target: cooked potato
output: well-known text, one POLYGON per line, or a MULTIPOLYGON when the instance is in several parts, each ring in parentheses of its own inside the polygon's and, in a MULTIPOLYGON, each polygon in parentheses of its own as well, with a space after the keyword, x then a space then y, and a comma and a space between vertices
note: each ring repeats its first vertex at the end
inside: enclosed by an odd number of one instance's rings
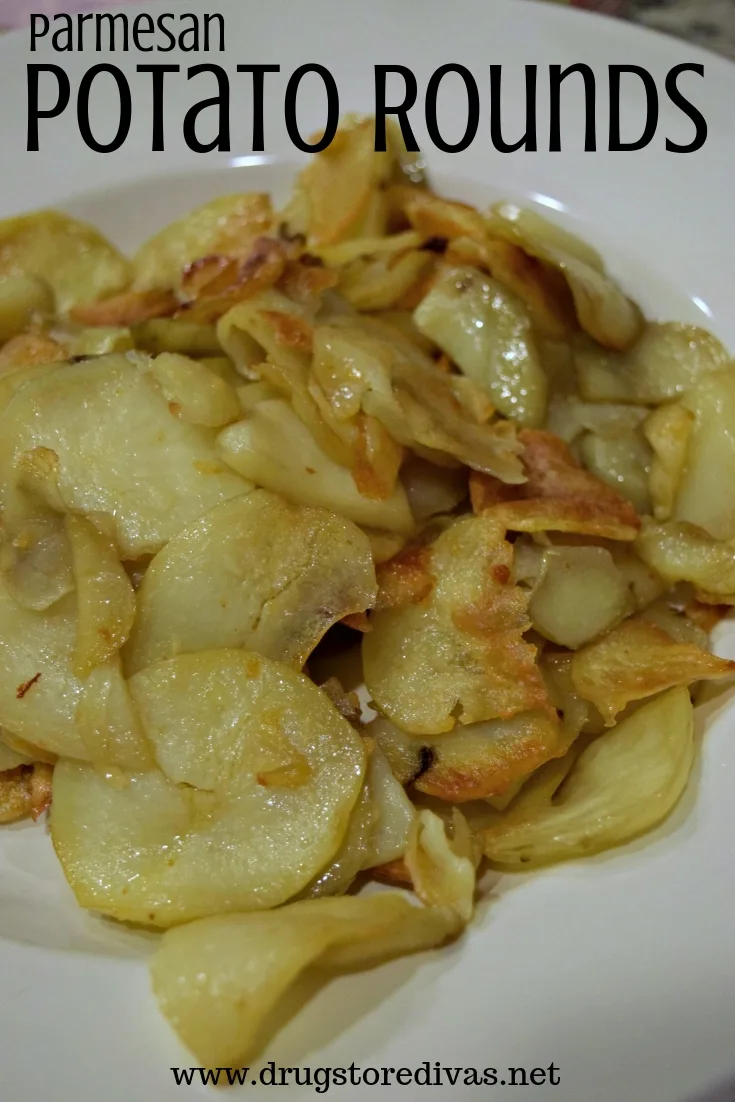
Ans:
MULTIPOLYGON (((8 489, 5 494, 0 552, 0 569, 9 593, 16 602, 26 609, 43 611, 74 590, 71 548, 65 529, 63 516, 22 486, 8 489)), ((30 466, 35 468, 48 457, 34 455, 30 466)), ((27 468, 20 475, 30 473, 27 468)))
POLYGON ((543 552, 541 580, 531 596, 529 611, 534 628, 551 641, 575 651, 610 628, 634 610, 627 582, 617 568, 610 552, 600 547, 566 547, 558 546, 543 552))
POLYGON ((580 452, 583 463, 589 471, 632 503, 639 514, 651 513, 651 503, 649 493, 649 477, 652 461, 651 450, 641 432, 636 429, 631 429, 612 436, 589 432, 585 434, 580 441, 580 452))
POLYGON ((397 256, 387 257, 379 256, 368 259, 359 258, 344 266, 339 282, 339 293, 358 310, 374 311, 389 309, 402 302, 406 295, 431 273, 435 263, 434 258, 430 252, 411 249, 397 256))
POLYGON ((17 334, 22 332, 32 321, 44 319, 53 312, 54 297, 50 287, 39 275, 11 272, 0 276, 0 344, 7 342, 17 334))
POLYGON ((65 365, 29 380, 17 392, 0 419, 0 478, 8 478, 14 463, 22 453, 41 446, 56 454, 58 461, 57 487, 67 510, 87 515, 106 514, 114 519, 114 540, 122 556, 131 559, 159 550, 171 537, 213 506, 247 491, 252 486, 218 461, 211 430, 187 424, 171 413, 158 386, 147 373, 147 357, 110 356, 74 365, 65 365))
POLYGON ((475 268, 449 268, 433 286, 414 313, 414 319, 419 329, 449 355, 463 372, 486 390, 496 407, 506 416, 522 425, 539 426, 543 420, 546 408, 547 382, 540 360, 528 312, 516 295, 475 268))
POLYGON ((331 972, 364 968, 393 957, 434 947, 461 931, 463 923, 453 908, 416 908, 400 893, 383 893, 366 897, 310 900, 294 903, 271 914, 217 916, 170 931, 165 936, 152 962, 153 988, 162 1011, 186 1046, 207 1066, 236 1065, 256 1050, 261 1026, 288 989, 305 969, 316 966, 331 972))
POLYGON ((689 582, 705 592, 723 597, 735 594, 735 543, 717 541, 691 524, 670 521, 664 524, 644 523, 635 548, 641 558, 671 585, 681 581, 689 582))
POLYGON ((143 245, 133 259, 134 285, 138 291, 156 288, 174 288, 179 285, 185 267, 201 257, 217 254, 235 257, 247 252, 252 240, 272 229, 274 218, 269 197, 259 193, 245 193, 223 196, 203 205, 166 227, 143 245))
POLYGON ((572 751, 571 773, 559 775, 553 791, 543 792, 547 780, 543 769, 531 780, 506 814, 482 836, 485 855, 496 865, 515 868, 584 856, 622 844, 657 825, 671 813, 687 784, 694 759, 693 709, 687 688, 675 688, 652 700, 579 753, 572 751))
POLYGON ((9 823, 31 816, 35 821, 49 807, 51 793, 51 768, 48 764, 36 763, 29 767, 24 765, 0 773, 0 823, 9 823))
POLYGON ((72 671, 77 631, 76 596, 68 594, 42 613, 22 608, 11 596, 4 581, 0 576, 0 725, 12 735, 52 753, 85 759, 88 755, 75 724, 75 712, 83 687, 72 671))
POLYGON ((571 293, 580 326, 601 345, 607 348, 625 350, 637 339, 643 326, 641 311, 620 289, 605 271, 597 254, 584 243, 531 210, 522 210, 510 202, 495 206, 487 220, 489 233, 509 237, 531 255, 557 268, 565 278, 571 293))
POLYGON ((74 673, 81 678, 86 677, 95 667, 108 661, 122 648, 130 633, 135 617, 136 606, 133 588, 129 578, 119 560, 114 546, 110 540, 99 532, 90 521, 81 516, 67 516, 66 529, 71 549, 77 600, 77 633, 74 662, 74 673))
POLYGON ((117 326, 103 326, 101 327, 83 329, 65 338, 64 342, 70 358, 88 357, 116 353, 123 353, 133 350, 135 346, 131 330, 127 327, 117 326))
POLYGON ((159 385, 169 404, 169 410, 190 424, 218 428, 238 420, 241 415, 240 403, 235 388, 203 364, 181 354, 166 352, 153 359, 150 364, 150 373, 159 385))
POLYGON ((115 771, 142 772, 153 767, 152 751, 135 709, 119 658, 114 657, 105 663, 96 665, 85 681, 75 716, 76 727, 89 759, 94 763, 96 770, 115 775, 115 771))
POLYGON ((521 713, 510 719, 471 724, 446 734, 421 737, 407 733, 381 715, 367 727, 384 752, 397 779, 404 785, 411 784, 419 791, 444 801, 464 803, 476 800, 501 798, 512 792, 539 766, 565 751, 566 745, 556 716, 543 711, 521 713))
POLYGON ((133 673, 159 660, 180 654, 223 647, 242 647, 301 668, 318 641, 331 626, 345 616, 372 607, 377 588, 369 541, 354 524, 326 511, 292 505, 266 490, 258 490, 217 507, 175 538, 152 560, 137 594, 138 611, 134 631, 125 657, 128 670, 133 673))
POLYGON ((454 837, 448 838, 444 821, 428 809, 419 811, 411 826, 405 857, 405 862, 415 892, 426 906, 452 908, 464 923, 470 922, 474 909, 475 867, 473 848, 466 821, 456 809, 454 813, 454 837))
POLYGON ((518 436, 522 446, 526 480, 521 486, 508 486, 482 472, 474 471, 470 473, 470 495, 473 509, 476 514, 495 519, 496 523, 516 532, 538 532, 553 531, 592 535, 614 540, 630 541, 634 539, 640 526, 640 521, 633 506, 616 491, 580 465, 564 442, 547 431, 524 429, 518 436))
POLYGON ((353 809, 341 846, 333 858, 298 895, 297 899, 310 899, 331 896, 344 895, 364 868, 370 849, 370 837, 377 820, 377 810, 371 800, 366 782, 353 809))
POLYGON ((649 405, 674 400, 685 392, 702 376, 723 369, 731 358, 720 342, 710 334, 695 326, 673 323, 648 323, 636 343, 623 355, 608 351, 590 342, 577 347, 575 357, 579 386, 582 397, 590 402, 616 402, 649 405))
POLYGON ((680 403, 672 403, 660 407, 651 413, 642 428, 653 452, 649 478, 649 489, 655 519, 663 521, 669 519, 672 515, 677 492, 685 467, 689 439, 694 422, 694 414, 680 403))
POLYGON ((546 426, 548 430, 569 444, 573 443, 586 431, 607 437, 615 437, 640 427, 647 415, 647 411, 634 406, 606 403, 584 402, 574 394, 562 393, 554 396, 549 405, 546 426))
POLYGON ((158 318, 139 323, 132 329, 136 347, 155 355, 170 352, 195 357, 218 356, 223 352, 214 325, 197 323, 182 317, 175 318, 158 318))
POLYGON ((76 304, 112 295, 126 287, 131 275, 129 263, 97 230, 86 224, 55 211, 43 211, 0 221, 0 277, 21 274, 38 277, 50 286, 54 294, 57 310, 63 314, 76 304))
POLYGON ((220 455, 232 468, 265 488, 281 493, 290 501, 300 504, 330 509, 361 525, 405 533, 412 531, 413 521, 403 487, 398 485, 389 498, 382 500, 368 498, 359 492, 349 470, 338 465, 321 450, 307 428, 285 401, 277 399, 259 402, 246 419, 228 427, 219 435, 218 444, 220 455))
POLYGON ((375 613, 372 618, 373 631, 363 637, 363 660, 367 687, 379 709, 402 728, 415 734, 436 734, 453 729, 457 720, 464 725, 491 718, 507 718, 522 711, 546 706, 544 682, 535 663, 535 648, 523 641, 523 634, 530 626, 527 611, 528 595, 510 583, 513 548, 505 541, 503 528, 490 519, 466 517, 453 524, 431 545, 429 570, 436 582, 431 594, 419 603, 403 605, 375 613))
POLYGON ((631 701, 639 700, 679 685, 688 685, 697 680, 718 679, 735 675, 735 662, 721 659, 692 644, 679 643, 664 631, 640 616, 625 621, 608 634, 576 653, 572 661, 571 671, 574 687, 583 698, 592 702, 611 726, 616 715, 631 701))
POLYGON ((400 477, 406 493, 413 516, 417 522, 426 520, 438 515, 451 513, 468 495, 468 480, 466 471, 437 466, 417 457, 410 461, 401 468, 400 477))
POLYGON ((716 539, 727 540, 735 538, 735 500, 732 493, 732 486, 735 479, 735 369, 704 375, 685 396, 682 403, 695 417, 687 445, 685 465, 675 498, 673 519, 694 524, 716 539))
POLYGON ((379 746, 374 745, 370 755, 366 780, 366 785, 374 817, 361 867, 367 870, 402 857, 408 844, 409 832, 416 813, 415 809, 398 780, 394 776, 387 758, 379 746))
POLYGON ((215 913, 276 907, 304 888, 338 851, 362 785, 365 753, 359 736, 316 687, 288 667, 246 651, 219 650, 184 656, 148 668, 129 681, 133 701, 160 770, 134 775, 125 787, 114 786, 89 767, 64 761, 56 769, 51 829, 55 848, 81 905, 122 919, 165 927, 215 913))

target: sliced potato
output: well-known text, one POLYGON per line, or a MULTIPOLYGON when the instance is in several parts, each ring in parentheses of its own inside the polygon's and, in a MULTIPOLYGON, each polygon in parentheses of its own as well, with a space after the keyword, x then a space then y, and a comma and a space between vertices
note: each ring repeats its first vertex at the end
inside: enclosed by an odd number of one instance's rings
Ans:
POLYGON ((572 296, 579 323, 584 331, 606 348, 625 350, 637 339, 643 326, 643 318, 639 309, 621 290, 606 272, 594 250, 578 239, 531 210, 524 210, 510 203, 495 206, 487 220, 488 232, 513 240, 533 256, 557 268, 565 278, 572 296))
POLYGON ((73 659, 77 633, 76 600, 74 594, 67 595, 43 612, 31 611, 20 606, 11 596, 4 581, 0 577, 0 725, 12 735, 52 753, 86 759, 88 754, 75 725, 75 714, 83 685, 73 672, 73 659))
POLYGON ((181 354, 166 352, 151 360, 150 371, 152 376, 160 386, 169 404, 169 410, 190 424, 218 428, 237 420, 241 416, 240 403, 235 388, 203 364, 181 354))
POLYGON ((35 822, 49 806, 51 795, 51 765, 36 762, 31 766, 21 766, 0 773, 0 823, 9 823, 31 816, 35 822))
POLYGON ((635 546, 640 557, 663 578, 671 584, 681 581, 689 582, 705 592, 723 597, 735 594, 735 543, 716 540, 691 524, 671 521, 662 524, 644 523, 635 546))
POLYGON ((475 268, 449 268, 434 285, 414 312, 414 320, 419 330, 446 352, 464 373, 485 389, 499 411, 521 425, 538 426, 543 420, 546 408, 547 381, 539 356, 528 312, 520 299, 496 281, 475 268))
POLYGON ((275 907, 302 890, 338 851, 362 785, 365 753, 359 736, 315 686, 288 667, 245 651, 219 650, 184 656, 148 668, 129 681, 133 701, 160 770, 136 775, 124 788, 109 784, 92 769, 69 762, 60 762, 54 784, 52 838, 68 879, 81 905, 121 919, 166 927, 210 914, 275 907))
POLYGON ((383 893, 370 896, 312 900, 294 903, 271 914, 230 915, 206 919, 167 933, 152 963, 153 988, 162 1011, 186 1046, 207 1066, 236 1065, 256 1050, 261 1025, 305 968, 317 967, 333 971, 363 968, 393 957, 434 947, 460 931, 463 922, 452 908, 417 908, 399 893, 383 893))
POLYGON ((23 453, 42 446, 55 454, 58 460, 57 487, 67 511, 89 515, 106 514, 114 519, 114 540, 123 558, 133 559, 156 551, 181 529, 215 505, 252 488, 217 459, 212 431, 183 422, 172 414, 158 386, 146 372, 149 360, 132 355, 106 357, 74 365, 65 365, 29 380, 17 392, 0 419, 0 476, 13 478, 13 467, 23 453))
POLYGON ((134 285, 137 290, 178 287, 184 268, 199 258, 210 255, 239 256, 247 252, 254 239, 272 229, 274 218, 269 197, 260 193, 244 193, 222 196, 197 208, 178 220, 169 224, 140 248, 133 259, 134 285))
POLYGON ((653 453, 649 478, 649 488, 654 517, 661 521, 668 520, 672 514, 677 492, 685 467, 689 439, 694 422, 694 414, 680 403, 672 403, 660 407, 651 413, 643 426, 643 430, 653 453))
POLYGON ((603 633, 634 610, 627 582, 617 568, 610 552, 600 547, 566 547, 558 546, 545 551, 542 556, 541 581, 533 592, 528 610, 535 629, 548 639, 562 646, 575 650, 603 633))
POLYGON ((77 729, 90 759, 97 769, 109 773, 119 769, 135 773, 150 769, 153 765, 152 753, 134 706, 127 683, 124 678, 119 658, 115 657, 102 664, 97 664, 84 682, 84 688, 75 716, 77 729))
POLYGON ((122 326, 102 326, 100 327, 83 329, 66 338, 64 342, 68 350, 69 356, 75 358, 88 357, 114 353, 123 353, 133 350, 134 344, 132 333, 129 328, 122 326))
POLYGON ((694 416, 694 423, 688 439, 684 469, 678 486, 672 515, 674 520, 695 524, 716 539, 729 540, 735 538, 735 498, 731 490, 735 479, 735 369, 704 375, 685 396, 682 403, 694 416))
POLYGON ((133 625, 136 607, 134 590, 127 574, 120 562, 112 542, 98 531, 90 521, 81 516, 67 516, 66 530, 71 548, 77 599, 77 634, 73 672, 80 678, 86 677, 95 666, 105 663, 118 652, 126 641, 133 625))
POLYGON ((603 349, 593 343, 581 344, 574 353, 580 391, 583 398, 592 402, 616 402, 651 405, 676 399, 694 384, 699 377, 724 368, 730 360, 730 356, 722 344, 708 332, 695 326, 676 323, 649 323, 635 344, 623 355, 603 349))
POLYGON ((191 321, 184 317, 151 319, 133 327, 133 335, 136 347, 155 355, 170 352, 194 357, 217 356, 222 353, 215 326, 191 321))
POLYGON ((547 712, 522 712, 511 719, 472 724, 445 734, 421 738, 403 731, 381 715, 370 724, 368 729, 383 750, 397 779, 405 785, 411 784, 419 791, 444 801, 462 803, 483 799, 500 799, 512 792, 540 765, 565 752, 567 743, 556 717, 547 712))
POLYGON ((374 745, 370 755, 366 780, 366 786, 375 818, 367 839, 366 849, 361 867, 367 870, 402 857, 408 844, 409 832, 417 811, 405 793, 403 787, 396 778, 384 753, 378 745, 374 745))
POLYGON ((413 521, 403 487, 397 484, 391 496, 383 500, 368 498, 359 492, 349 470, 336 463, 322 451, 306 427, 286 401, 276 399, 259 402, 246 419, 226 428, 219 436, 218 445, 222 458, 240 474, 266 488, 283 494, 287 499, 296 503, 330 509, 361 525, 404 533, 412 531, 413 521))
POLYGON ((573 750, 569 775, 557 774, 557 783, 548 791, 548 779, 543 769, 533 778, 498 823, 483 833, 483 849, 494 865, 516 868, 585 856, 624 843, 659 824, 673 810, 686 786, 694 759, 693 709, 688 691, 682 687, 672 689, 648 703, 584 749, 580 755, 573 750))
POLYGON ((520 486, 509 486, 481 472, 473 471, 470 476, 470 494, 474 513, 496 519, 496 523, 516 532, 536 532, 555 531, 596 536, 614 540, 630 541, 634 539, 640 526, 640 521, 634 508, 615 490, 590 472, 583 469, 564 442, 548 431, 525 429, 519 434, 527 480, 520 486))
MULTIPOLYGON (((6 490, 2 521, 2 539, 0 543, 0 568, 10 595, 24 608, 43 611, 74 590, 71 547, 65 529, 63 516, 50 507, 33 492, 28 492, 25 485, 6 490)), ((55 465, 48 455, 29 453, 21 458, 23 479, 41 464, 48 470, 47 464, 55 465)))
POLYGON ((368 538, 352 523, 326 511, 292 505, 269 491, 258 490, 217 507, 175 538, 152 560, 137 595, 138 614, 126 658, 127 669, 133 673, 156 661, 179 654, 224 647, 243 647, 300 668, 327 629, 345 616, 365 610, 373 605, 377 587, 368 538))
POLYGON ((412 513, 417 522, 426 520, 438 515, 451 513, 468 495, 468 480, 466 470, 441 467, 416 457, 411 459, 401 469, 400 478, 406 492, 412 513))
POLYGON ((405 860, 414 890, 425 906, 451 907, 465 924, 469 922, 474 911, 475 867, 473 848, 467 824, 459 811, 454 810, 454 837, 448 837, 445 822, 430 810, 424 809, 419 811, 411 826, 405 860))
POLYGON ((21 272, 0 275, 0 344, 3 344, 22 331, 33 321, 43 319, 53 312, 54 297, 50 287, 40 276, 21 272))
POLYGON ((550 402, 546 424, 548 430, 569 444, 573 443, 586 431, 600 436, 616 438, 640 427, 646 418, 648 411, 633 406, 620 404, 585 402, 573 394, 561 393, 555 395, 550 402))
POLYGON ((298 899, 310 899, 328 896, 344 895, 348 890, 364 867, 370 851, 370 839, 377 820, 377 810, 372 801, 366 782, 351 815, 347 829, 339 849, 325 869, 321 870, 299 895, 298 899))
POLYGON ((630 429, 613 436, 590 433, 583 435, 579 445, 582 462, 589 471, 632 503, 639 515, 651 513, 651 503, 649 493, 649 475, 651 470, 652 456, 651 450, 642 433, 637 429, 630 429))
POLYGON ((690 643, 679 643, 665 631, 640 616, 625 621, 608 634, 576 653, 571 664, 572 681, 577 692, 596 706, 610 727, 618 713, 631 701, 639 700, 679 685, 688 685, 698 680, 718 679, 735 675, 735 663, 715 656, 690 643))
POLYGON ((455 522, 431 546, 428 570, 436 581, 431 593, 416 602, 375 612, 371 621, 373 630, 363 637, 363 658, 366 684, 379 709, 404 730, 419 734, 436 734, 453 729, 457 720, 466 725, 487 719, 511 717, 518 712, 546 707, 545 685, 535 662, 535 648, 523 641, 523 634, 530 626, 527 611, 528 595, 511 583, 512 547, 504 540, 504 529, 491 519, 466 517, 455 522))
POLYGON ((0 277, 22 274, 42 278, 53 290, 58 312, 65 313, 74 305, 114 294, 127 286, 131 273, 128 261, 93 227, 55 211, 42 211, 4 220, 0 224, 0 277))

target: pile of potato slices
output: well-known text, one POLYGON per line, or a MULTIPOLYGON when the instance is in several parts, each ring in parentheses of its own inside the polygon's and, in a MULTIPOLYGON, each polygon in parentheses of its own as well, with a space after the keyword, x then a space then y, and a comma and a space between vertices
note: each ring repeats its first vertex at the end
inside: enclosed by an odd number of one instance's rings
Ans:
POLYGON ((81 907, 164 932, 152 966, 154 987, 166 1017, 203 1064, 228 1066, 256 1048, 262 1023, 304 969, 350 970, 455 938, 472 917, 481 861, 511 871, 599 852, 650 830, 671 812, 687 784, 695 754, 692 685, 733 676, 735 665, 710 653, 707 635, 735 602, 735 368, 717 339, 692 325, 647 323, 590 247, 535 213, 504 203, 485 213, 437 195, 393 132, 386 153, 375 153, 373 121, 349 118, 331 146, 308 163, 283 211, 264 194, 224 195, 167 227, 128 261, 93 228, 51 211, 0 223, 0 820, 39 817, 49 806, 52 843, 81 907), (361 891, 372 880, 409 890, 361 891))

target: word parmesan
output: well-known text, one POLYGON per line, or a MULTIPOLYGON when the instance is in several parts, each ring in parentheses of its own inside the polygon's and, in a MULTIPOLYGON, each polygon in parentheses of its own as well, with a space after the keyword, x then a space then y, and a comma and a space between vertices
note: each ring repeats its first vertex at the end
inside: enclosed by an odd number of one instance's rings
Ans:
POLYGON ((199 15, 188 13, 176 14, 164 11, 155 18, 147 12, 135 15, 102 13, 57 13, 52 20, 45 14, 32 14, 30 18, 30 52, 36 52, 38 44, 49 46, 56 52, 82 51, 89 48, 97 52, 128 52, 131 48, 141 52, 170 52, 176 49, 186 52, 225 51, 225 30, 224 17, 219 13, 199 15))

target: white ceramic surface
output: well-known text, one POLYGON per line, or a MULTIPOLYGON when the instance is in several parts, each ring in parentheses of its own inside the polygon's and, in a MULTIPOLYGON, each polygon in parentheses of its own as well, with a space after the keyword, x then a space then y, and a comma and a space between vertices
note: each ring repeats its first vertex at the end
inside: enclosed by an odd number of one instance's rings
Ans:
MULTIPOLYGON (((243 116, 233 118, 233 153, 201 156, 188 151, 180 136, 182 114, 210 89, 194 92, 182 76, 168 87, 166 102, 167 153, 151 154, 147 79, 133 73, 140 55, 28 54, 26 33, 0 40, 0 215, 56 204, 93 221, 129 249, 162 223, 218 192, 255 188, 286 192, 297 159, 281 119, 285 79, 298 64, 318 61, 330 67, 341 91, 343 110, 371 108, 373 63, 400 63, 414 68, 422 90, 429 73, 447 61, 466 63, 486 89, 488 63, 503 62, 508 134, 521 133, 520 80, 524 63, 589 63, 598 76, 600 143, 604 147, 606 67, 611 62, 643 65, 659 79, 680 61, 704 61, 706 76, 687 85, 709 124, 709 142, 692 156, 664 152, 664 136, 686 141, 692 126, 662 98, 659 136, 649 149, 635 154, 582 153, 581 96, 565 93, 564 153, 499 155, 485 142, 487 98, 479 137, 464 155, 426 154, 430 167, 450 192, 480 202, 502 195, 535 203, 598 246, 617 275, 652 316, 700 321, 735 348, 732 266, 735 237, 731 206, 735 161, 735 67, 680 42, 557 7, 503 0, 375 0, 359 6, 340 0, 223 0, 228 47, 225 63, 270 62, 282 65, 266 104, 267 157, 249 155, 249 77, 238 77, 243 116), (72 111, 42 129, 41 153, 25 152, 25 65, 29 60, 64 64, 74 88, 83 69, 108 59, 128 73, 137 98, 131 135, 120 152, 102 156, 83 147, 72 111)), ((706 730, 701 767, 675 817, 652 837, 594 861, 571 864, 527 877, 497 879, 466 938, 448 950, 329 983, 268 1045, 261 1059, 288 1066, 415 1067, 427 1059, 455 1067, 560 1067, 561 1086, 432 1088, 432 1097, 532 1098, 540 1102, 688 1102, 695 1097, 735 1099, 735 711, 724 695, 700 712, 706 730)), ((196 1063, 171 1034, 151 998, 145 961, 151 940, 81 913, 66 887, 43 827, 21 826, 0 831, 0 1099, 4 1102, 129 1102, 164 1102, 206 1095, 203 1087, 175 1087, 170 1068, 196 1063)), ((306 87, 299 115, 306 134, 320 124, 320 99, 306 87)), ((642 127, 636 88, 630 85, 623 106, 624 125, 642 127)), ((250 1087, 241 1096, 281 1100, 310 1090, 250 1087)), ((100 84, 92 120, 110 126, 110 101, 100 84)), ((330 1095, 375 1097, 375 1088, 331 1088, 330 1095)), ((406 1100, 424 1098, 426 1087, 393 1088, 406 1100)), ((448 120, 459 109, 448 91, 440 116, 448 120)), ((202 59, 166 54, 152 60, 190 64, 202 59)), ((722 636, 720 649, 735 655, 735 643, 722 636)))

